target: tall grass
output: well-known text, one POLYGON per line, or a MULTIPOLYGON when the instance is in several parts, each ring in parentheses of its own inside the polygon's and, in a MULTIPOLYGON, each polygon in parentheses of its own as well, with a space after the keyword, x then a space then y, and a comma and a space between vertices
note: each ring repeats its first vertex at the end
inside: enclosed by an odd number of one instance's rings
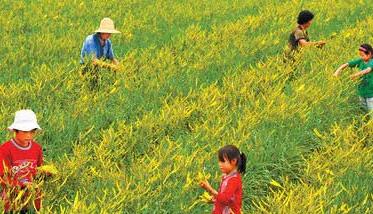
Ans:
MULTIPOLYGON (((350 155, 355 150, 371 156, 372 150, 353 145, 357 138, 368 143, 371 124, 363 125, 353 82, 346 78, 334 79, 331 74, 338 65, 356 56, 356 49, 361 42, 370 42, 371 7, 368 1, 307 1, 302 7, 315 11, 316 19, 310 31, 312 40, 332 38, 324 49, 309 48, 300 53, 297 65, 283 63, 283 50, 302 3, 295 1, 218 1, 157 1, 96 3, 71 1, 67 2, 48 1, 36 2, 4 2, 0 9, 4 15, 1 19, 4 47, 0 52, 3 60, 0 65, 3 74, 0 78, 1 120, 5 127, 12 119, 14 112, 21 108, 33 108, 44 130, 38 137, 44 148, 47 162, 56 164, 61 173, 44 184, 44 212, 72 213, 112 212, 137 213, 210 213, 211 206, 200 202, 199 196, 204 192, 196 185, 199 177, 209 177, 212 184, 218 186, 220 175, 217 165, 216 151, 224 144, 235 144, 248 155, 248 173, 244 177, 244 212, 296 212, 300 210, 334 212, 344 209, 364 213, 371 205, 371 189, 363 187, 369 182, 370 164, 365 165, 361 157, 356 155, 344 173, 336 173, 341 161, 333 158, 321 159, 333 147, 333 142, 345 136, 342 131, 330 132, 333 127, 357 127, 359 135, 337 143, 336 159, 350 155), (116 74, 102 69, 100 88, 97 92, 90 91, 84 78, 79 75, 78 56, 84 37, 96 28, 102 16, 110 16, 123 34, 113 36, 114 50, 124 66, 124 70, 116 74), (324 185, 313 176, 325 172, 325 167, 337 176, 324 185), (343 191, 328 201, 329 195, 338 193, 341 182, 345 188, 359 193, 349 198, 343 191), (320 186, 333 192, 322 195, 314 194, 320 186), (306 198, 316 201, 310 207, 306 198), (353 178, 354 184, 346 185, 353 178)), ((5 140, 11 136, 3 131, 0 139, 5 140)))

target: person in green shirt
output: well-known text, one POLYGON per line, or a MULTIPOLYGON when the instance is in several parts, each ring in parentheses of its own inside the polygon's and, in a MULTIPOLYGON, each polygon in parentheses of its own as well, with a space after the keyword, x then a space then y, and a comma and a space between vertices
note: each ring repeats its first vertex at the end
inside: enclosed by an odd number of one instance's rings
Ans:
POLYGON ((362 44, 359 48, 359 53, 360 57, 342 65, 335 71, 334 76, 338 76, 341 74, 342 70, 348 67, 352 68, 357 67, 360 71, 350 75, 350 78, 354 80, 359 78, 361 79, 358 85, 358 93, 361 102, 364 108, 368 110, 369 114, 373 112, 373 71, 372 73, 373 65, 373 49, 371 45, 367 44, 362 44))

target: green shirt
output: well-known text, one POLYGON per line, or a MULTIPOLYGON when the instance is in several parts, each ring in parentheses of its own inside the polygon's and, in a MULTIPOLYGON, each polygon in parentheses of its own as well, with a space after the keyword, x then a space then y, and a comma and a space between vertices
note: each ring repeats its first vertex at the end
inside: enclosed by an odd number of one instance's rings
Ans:
MULTIPOLYGON (((367 74, 363 75, 361 78, 361 80, 358 86, 358 95, 365 98, 369 98, 373 97, 373 71, 372 71, 367 74)), ((361 58, 359 58, 348 62, 349 67, 358 67, 361 71, 366 69, 370 67, 371 68, 373 69, 373 59, 369 60, 368 62, 364 62, 361 58)))

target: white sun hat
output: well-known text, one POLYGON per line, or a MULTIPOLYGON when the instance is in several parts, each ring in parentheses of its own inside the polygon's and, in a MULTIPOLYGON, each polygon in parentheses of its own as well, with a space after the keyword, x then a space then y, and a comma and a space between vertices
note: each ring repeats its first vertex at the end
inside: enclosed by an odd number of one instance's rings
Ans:
POLYGON ((98 33, 121 33, 121 32, 115 29, 113 20, 109 18, 103 18, 100 23, 100 24, 99 28, 94 32, 98 33))
POLYGON ((32 110, 28 109, 22 109, 24 110, 17 111, 15 114, 15 116, 14 121, 12 125, 7 128, 12 131, 16 130, 25 131, 30 131, 36 129, 41 130, 40 126, 38 125, 36 116, 34 112, 32 110))

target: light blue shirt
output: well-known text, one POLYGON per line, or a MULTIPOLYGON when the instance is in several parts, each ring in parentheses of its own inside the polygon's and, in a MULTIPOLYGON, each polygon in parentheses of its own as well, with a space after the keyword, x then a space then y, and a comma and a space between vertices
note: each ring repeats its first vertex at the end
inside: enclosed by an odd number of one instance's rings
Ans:
POLYGON ((112 60, 114 59, 114 55, 111 42, 108 38, 105 42, 104 46, 101 46, 98 32, 94 34, 90 35, 85 39, 81 52, 81 56, 80 63, 84 65, 84 58, 88 56, 92 56, 98 59, 108 59, 112 60))

